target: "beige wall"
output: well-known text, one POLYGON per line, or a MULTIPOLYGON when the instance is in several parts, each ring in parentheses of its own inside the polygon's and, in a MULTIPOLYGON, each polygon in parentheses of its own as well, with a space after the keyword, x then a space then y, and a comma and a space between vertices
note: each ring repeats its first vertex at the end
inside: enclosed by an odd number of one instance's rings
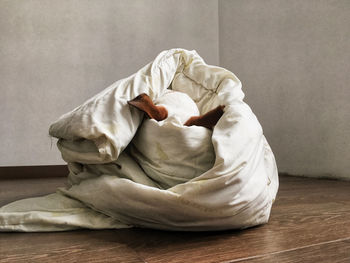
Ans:
POLYGON ((348 101, 350 97, 350 2, 346 0, 263 0, 218 0, 149 0, 97 1, 1 0, 0 5, 0 122, 1 147, 0 152, 0 166, 54 164, 63 163, 55 146, 51 144, 47 131, 51 122, 116 80, 131 74, 154 58, 162 50, 177 47, 197 50, 209 64, 218 64, 232 71, 242 80, 246 99, 262 123, 266 135, 275 153, 279 170, 293 174, 310 175, 321 175, 350 178, 350 105, 348 101))
POLYGON ((73 0, 54 1, 46 0, 0 0, 0 87, 1 91, 0 102, 0 136, 1 141, 0 154, 0 166, 55 164, 63 163, 55 145, 51 146, 48 130, 49 125, 62 114, 72 109, 116 80, 128 76, 153 59, 162 50, 178 47, 197 50, 209 64, 219 64, 218 39, 218 2, 210 0, 132 0, 101 0, 95 1, 73 0))
POLYGON ((293 174, 350 178, 350 34, 350 1, 344 0, 292 0, 237 0, 233 1, 219 0, 219 26, 220 32, 219 45, 221 65, 234 72, 242 81, 247 101, 260 120, 277 159, 279 170, 293 174))

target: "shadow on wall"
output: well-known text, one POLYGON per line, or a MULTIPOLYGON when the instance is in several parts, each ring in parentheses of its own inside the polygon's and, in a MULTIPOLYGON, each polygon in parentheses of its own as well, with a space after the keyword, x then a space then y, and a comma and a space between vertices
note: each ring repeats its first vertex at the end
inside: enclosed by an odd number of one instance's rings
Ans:
POLYGON ((264 1, 252 0, 219 1, 203 0, 185 0, 117 1, 101 0, 87 3, 80 1, 54 3, 41 0, 37 1, 0 1, 0 30, 2 37, 0 44, 2 62, 0 66, 0 85, 2 89, 0 100, 0 117, 7 125, 0 126, 0 132, 4 147, 0 151, 0 166, 63 164, 56 147, 50 149, 51 141, 47 135, 48 125, 63 113, 72 109, 116 80, 130 75, 154 58, 161 50, 177 47, 196 50, 210 64, 219 64, 235 73, 242 82, 247 101, 259 119, 275 154, 280 171, 289 173, 342 178, 349 178, 350 163, 347 158, 350 154, 350 106, 348 102, 350 77, 346 70, 350 67, 350 15, 350 2, 345 0, 334 1, 318 0, 301 1, 271 0, 264 1), (182 17, 170 15, 176 13, 182 17))
POLYGON ((0 132, 3 145, 0 150, 0 166, 63 164, 63 162, 55 146, 50 150, 51 141, 47 134, 49 125, 62 114, 71 110, 115 81, 134 73, 155 58, 158 53, 169 48, 180 47, 188 49, 195 49, 211 64, 219 64, 218 41, 218 2, 209 0, 184 1, 172 0, 130 1, 126 0, 116 1, 105 0, 88 2, 80 1, 49 2, 44 0, 37 1, 0 1, 1 58, 0 69, 0 83, 2 94, 0 98, 0 119, 9 125, 1 125, 0 132), (181 14, 181 18, 170 14, 181 14))
POLYGON ((220 65, 234 72, 242 81, 247 103, 251 106, 262 125, 267 138, 276 156, 279 170, 286 173, 319 177, 350 179, 350 121, 349 87, 350 77, 348 70, 350 66, 350 38, 345 36, 350 35, 350 1, 320 1, 316 0, 304 1, 271 0, 267 1, 249 0, 226 1, 219 0, 219 33, 220 65))

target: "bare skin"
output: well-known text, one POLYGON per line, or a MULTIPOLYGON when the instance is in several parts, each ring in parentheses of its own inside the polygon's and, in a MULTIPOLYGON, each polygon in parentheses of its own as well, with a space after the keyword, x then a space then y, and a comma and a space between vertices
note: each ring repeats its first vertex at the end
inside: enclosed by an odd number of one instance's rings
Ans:
MULTIPOLYGON (((143 93, 136 97, 132 100, 128 101, 128 104, 135 107, 140 110, 144 112, 150 119, 154 119, 158 121, 161 121, 167 118, 168 112, 166 108, 162 106, 156 106, 152 101, 148 95, 143 93)), ((202 115, 198 116, 192 116, 185 122, 184 126, 201 126, 206 128, 211 129, 216 125, 219 119, 220 119, 224 112, 223 110, 225 107, 224 105, 220 105, 214 109, 202 115)))

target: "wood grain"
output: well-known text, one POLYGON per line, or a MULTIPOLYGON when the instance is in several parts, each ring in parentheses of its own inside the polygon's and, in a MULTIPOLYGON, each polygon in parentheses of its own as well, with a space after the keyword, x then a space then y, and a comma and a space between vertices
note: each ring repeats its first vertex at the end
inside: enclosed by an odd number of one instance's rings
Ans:
POLYGON ((350 238, 345 240, 335 241, 316 245, 312 245, 307 247, 299 248, 287 251, 281 251, 274 253, 266 255, 258 256, 254 258, 243 259, 239 259, 231 262, 253 263, 269 263, 273 262, 294 263, 312 263, 319 262, 342 263, 346 263, 350 262, 350 238))
POLYGON ((68 262, 122 262, 129 263, 144 262, 133 249, 122 243, 116 243, 102 237, 106 231, 91 231, 83 230, 81 231, 74 231, 62 233, 34 233, 28 234, 14 233, 10 233, 1 234, 0 247, 0 262, 68 262))
POLYGON ((53 177, 55 178, 35 179, 26 179, 12 180, 14 179, 6 180, 0 180, 0 207, 12 201, 14 201, 35 196, 40 196, 48 194, 55 192, 58 187, 64 186, 67 179, 63 177, 53 177))
MULTIPOLYGON (((104 262, 147 262, 151 263, 162 262, 331 262, 349 262, 350 222, 350 182, 281 176, 280 181, 280 189, 268 224, 240 231, 202 232, 197 233, 160 231, 148 229, 132 229, 93 231, 85 230, 56 233, 0 233, 0 262, 30 262, 34 257, 36 262, 104 262)), ((5 186, 15 192, 21 188, 12 181, 5 186)), ((46 184, 45 180, 40 179, 42 186, 46 184)), ((35 187, 42 188, 38 182, 35 187)))

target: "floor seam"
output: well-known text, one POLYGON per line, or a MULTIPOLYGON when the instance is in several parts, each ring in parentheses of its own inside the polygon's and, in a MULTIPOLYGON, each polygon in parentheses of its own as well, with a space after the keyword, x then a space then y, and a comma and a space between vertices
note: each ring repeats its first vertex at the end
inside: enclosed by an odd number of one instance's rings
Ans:
POLYGON ((344 238, 328 241, 318 243, 299 247, 272 252, 258 255, 242 258, 237 259, 223 262, 224 263, 233 263, 242 261, 247 260, 261 258, 266 256, 279 254, 287 252, 294 251, 301 249, 312 247, 320 245, 330 244, 349 240, 350 242, 350 237, 345 237, 347 238, 344 238))

